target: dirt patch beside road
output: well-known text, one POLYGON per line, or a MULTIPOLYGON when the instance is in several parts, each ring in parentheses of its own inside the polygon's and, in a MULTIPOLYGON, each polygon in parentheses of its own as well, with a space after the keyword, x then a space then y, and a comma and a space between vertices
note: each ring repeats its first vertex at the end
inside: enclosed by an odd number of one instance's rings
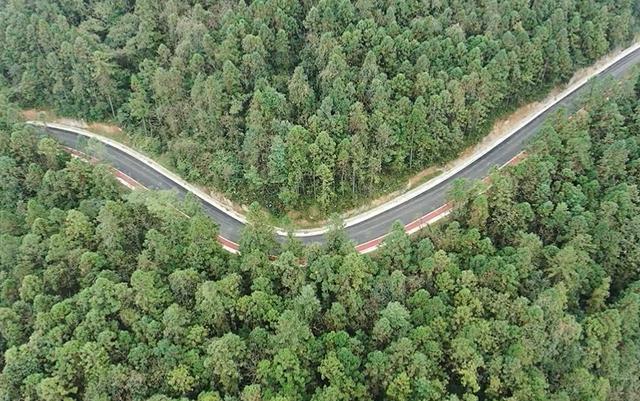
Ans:
MULTIPOLYGON (((490 132, 477 143, 463 150, 455 160, 440 166, 432 166, 421 171, 406 179, 405 183, 397 190, 367 201, 367 204, 342 212, 341 215, 344 219, 352 217, 371 210, 390 201, 427 182, 444 172, 451 170, 462 164, 470 156, 488 149, 499 139, 503 137, 520 125, 530 116, 545 108, 548 104, 553 102, 563 90, 578 81, 591 75, 597 70, 617 56, 622 50, 617 50, 603 58, 593 65, 576 72, 570 81, 551 90, 544 99, 523 105, 507 116, 495 122, 490 132)), ((105 136, 133 148, 130 140, 120 127, 111 124, 99 123, 88 124, 80 119, 80 121, 67 118, 58 118, 54 113, 44 110, 29 109, 22 112, 25 118, 31 120, 44 120, 48 122, 57 122, 89 130, 105 136)), ((299 228, 308 228, 319 227, 327 223, 324 221, 307 221, 303 217, 315 214, 308 211, 293 211, 288 214, 293 226, 299 228)), ((214 190, 198 187, 202 190, 228 207, 240 213, 246 213, 246 207, 234 203, 214 190)))

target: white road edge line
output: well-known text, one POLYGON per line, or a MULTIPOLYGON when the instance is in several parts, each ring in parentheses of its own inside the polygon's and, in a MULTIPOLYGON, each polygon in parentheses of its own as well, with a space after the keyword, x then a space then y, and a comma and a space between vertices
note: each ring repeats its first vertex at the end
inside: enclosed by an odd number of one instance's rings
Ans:
MULTIPOLYGON (((411 222, 408 223, 404 226, 406 234, 411 235, 436 222, 449 215, 454 210, 450 208, 428 220, 420 223, 420 224, 410 229, 406 228, 416 221, 421 220, 429 214, 445 206, 447 203, 445 204, 411 222)), ((383 245, 384 239, 389 234, 385 234, 381 236, 368 241, 362 244, 378 240, 380 241, 376 244, 358 251, 362 254, 366 254, 375 251, 383 245)), ((521 157, 526 152, 521 151, 505 163, 498 168, 502 169, 513 163, 517 159, 521 157)), ((359 243, 356 247, 360 245, 359 243)))
MULTIPOLYGON (((397 206, 421 194, 443 182, 478 160, 532 121, 569 95, 583 86, 593 78, 631 53, 640 48, 640 42, 636 42, 596 69, 592 74, 577 81, 547 102, 545 106, 534 113, 504 135, 498 138, 490 145, 481 149, 470 156, 453 168, 429 181, 377 207, 353 217, 345 219, 344 224, 345 228, 362 222, 397 206)), ((139 160, 185 188, 206 202, 227 214, 243 224, 247 222, 245 216, 239 213, 218 201, 146 156, 120 143, 98 134, 75 127, 57 123, 45 123, 38 121, 27 121, 26 124, 55 128, 72 132, 101 141, 139 160)), ((328 226, 312 229, 301 229, 292 231, 295 237, 306 237, 324 234, 330 230, 328 226)), ((275 226, 276 234, 286 236, 289 232, 275 226)))
POLYGON ((84 129, 63 124, 57 123, 45 123, 38 121, 26 121, 27 124, 43 127, 48 127, 76 133, 85 137, 92 138, 111 146, 135 158, 175 182, 213 206, 242 223, 246 225, 246 218, 242 215, 233 210, 210 196, 172 172, 150 158, 132 149, 125 145, 111 139, 84 129))
MULTIPOLYGON (((137 186, 120 177, 117 175, 115 175, 116 180, 129 189, 133 191, 137 189, 148 190, 148 188, 136 180, 119 170, 113 168, 113 170, 121 174, 137 184, 137 186)), ((235 244, 234 242, 218 234, 218 238, 222 238, 224 241, 218 241, 222 248, 228 252, 235 254, 239 254, 239 250, 231 247, 226 244, 225 241, 229 242, 235 244)), ((89 156, 80 151, 73 149, 76 152, 80 153, 80 155, 71 153, 71 157, 87 162, 89 162, 89 156)), ((173 206, 172 206, 177 212, 188 218, 192 218, 182 211, 173 206)), ((72 148, 64 147, 70 149, 72 148)))
POLYGON ((457 166, 417 187, 369 211, 360 214, 351 218, 345 219, 345 227, 357 224, 397 206, 421 194, 443 182, 470 165, 488 153, 501 143, 508 139, 521 129, 566 97, 583 86, 593 78, 629 54, 640 48, 640 41, 636 43, 623 51, 611 60, 603 65, 587 77, 582 78, 559 94, 557 95, 542 108, 524 120, 506 134, 498 138, 490 145, 478 151, 469 157, 457 166))

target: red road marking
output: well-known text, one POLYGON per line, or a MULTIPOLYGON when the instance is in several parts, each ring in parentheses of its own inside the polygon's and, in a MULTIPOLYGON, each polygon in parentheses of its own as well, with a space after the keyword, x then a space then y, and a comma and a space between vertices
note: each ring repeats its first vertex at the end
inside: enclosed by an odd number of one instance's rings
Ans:
POLYGON ((515 165, 517 164, 521 161, 526 158, 527 155, 525 151, 523 151, 518 154, 505 163, 501 168, 506 167, 504 166, 515 165))
POLYGON ((451 203, 447 203, 421 217, 406 225, 405 226, 405 230, 408 231, 424 224, 428 224, 431 220, 443 213, 449 211, 452 207, 451 203))
MULTIPOLYGON (((136 188, 140 188, 145 189, 147 188, 136 180, 117 169, 110 167, 110 169, 115 176, 126 182, 136 188)), ((68 147, 63 147, 67 152, 77 157, 93 164, 100 162, 98 160, 82 152, 72 148, 68 147)), ((222 246, 230 249, 236 252, 239 250, 239 245, 233 241, 229 240, 222 236, 218 235, 217 240, 222 246)))
MULTIPOLYGON (((421 225, 428 224, 433 220, 439 216, 451 210, 452 206, 449 202, 419 218, 404 226, 405 231, 409 231, 421 225)), ((363 253, 374 249, 382 243, 387 234, 384 235, 356 246, 356 250, 361 253, 363 253)))
POLYGON ((115 175, 122 180, 126 182, 132 186, 136 188, 143 188, 147 189, 144 186, 134 179, 118 170, 114 169, 113 170, 115 175))
MULTIPOLYGON (((452 209, 452 203, 446 203, 438 208, 411 222, 404 226, 405 231, 409 232, 414 229, 423 225, 429 224, 436 218, 452 209)), ((387 234, 384 235, 356 246, 356 250, 361 253, 375 249, 382 243, 387 234)), ((500 167, 500 169, 517 164, 527 156, 524 150, 512 158, 500 167)), ((487 176, 481 180, 486 183, 490 183, 490 178, 487 176)))
MULTIPOLYGON (((452 203, 447 203, 404 226, 405 231, 408 232, 423 225, 428 224, 436 218, 452 209, 452 203)), ((388 234, 381 236, 356 246, 356 252, 363 253, 376 249, 383 241, 388 234)), ((111 168, 114 174, 119 178, 137 188, 146 188, 134 179, 122 172, 114 168, 111 168)), ((239 244, 218 235, 217 240, 224 248, 228 248, 233 252, 239 252, 239 244)), ((75 149, 68 147, 63 147, 66 151, 93 164, 98 163, 98 160, 75 149)), ((521 152, 503 165, 500 168, 510 165, 515 165, 526 157, 526 152, 521 152)), ((484 177, 483 182, 489 182, 489 177, 484 177)))
POLYGON ((239 246, 238 244, 223 237, 219 235, 218 235, 217 239, 222 245, 237 251, 239 250, 239 246))
POLYGON ((356 246, 356 251, 362 253, 368 249, 374 247, 378 246, 381 243, 385 236, 380 236, 382 237, 379 237, 369 241, 356 246))

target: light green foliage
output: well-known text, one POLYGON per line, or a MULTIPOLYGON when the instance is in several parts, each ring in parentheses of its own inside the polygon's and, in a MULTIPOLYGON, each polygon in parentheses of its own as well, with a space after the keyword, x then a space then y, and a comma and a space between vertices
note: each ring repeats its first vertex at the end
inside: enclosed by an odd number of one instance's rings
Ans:
MULTIPOLYGON (((586 0, 576 1, 450 1, 295 0, 158 2, 148 0, 39 1, 10 2, 0 10, 0 78, 10 88, 9 93, 25 107, 54 107, 59 113, 92 120, 108 119, 122 124, 138 146, 164 157, 186 178, 214 188, 241 202, 259 201, 263 207, 282 215, 293 209, 317 209, 319 214, 360 204, 363 198, 397 187, 397 180, 415 171, 454 158, 465 146, 479 139, 503 112, 546 93, 551 86, 568 80, 573 72, 628 42, 637 30, 638 9, 633 1, 586 0)), ((620 142, 609 150, 600 174, 616 181, 625 156, 620 142)))
MULTIPOLYGON (((191 213, 190 219, 166 206, 176 199, 152 192, 124 194, 105 169, 68 159, 52 141, 39 141, 20 124, 0 133, 1 198, 0 211, 0 400, 157 400, 239 401, 500 400, 638 400, 640 332, 640 196, 637 189, 640 163, 640 102, 631 86, 621 86, 618 94, 599 94, 571 119, 559 114, 532 145, 522 163, 494 173, 489 187, 459 181, 451 195, 455 206, 451 219, 409 237, 397 223, 376 255, 358 255, 337 219, 323 246, 279 245, 258 206, 253 206, 239 256, 224 253, 215 241, 216 227, 190 200, 178 207, 191 213), (36 169, 44 185, 30 185, 36 169)), ((355 10, 347 1, 328 1, 336 11, 330 26, 341 27, 355 10)), ((241 67, 260 70, 261 43, 252 37, 245 44, 254 51, 241 67)), ((318 148, 337 151, 328 134, 313 140, 318 148)), ((302 129, 291 127, 283 137, 285 151, 302 129)), ((328 58, 339 65, 343 56, 327 52, 328 58)), ((357 2, 362 12, 375 13, 365 2, 357 2)), ((375 93, 375 102, 385 102, 385 93, 375 93)), ((266 157, 275 152, 268 143, 266 157)), ((329 162, 317 153, 318 163, 329 162)), ((401 50, 390 46, 387 53, 401 50)))

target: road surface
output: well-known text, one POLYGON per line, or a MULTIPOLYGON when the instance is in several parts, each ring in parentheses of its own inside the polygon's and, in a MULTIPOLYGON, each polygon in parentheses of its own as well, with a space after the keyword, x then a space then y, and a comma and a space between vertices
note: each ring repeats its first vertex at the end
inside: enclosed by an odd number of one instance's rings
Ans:
MULTIPOLYGON (((432 188, 392 208, 346 228, 347 235, 357 244, 367 243, 388 233, 393 223, 399 221, 406 225, 442 206, 447 200, 447 194, 454 180, 459 178, 478 179, 484 178, 492 167, 503 165, 521 152, 528 142, 543 125, 548 117, 561 108, 574 110, 581 95, 590 90, 591 85, 588 84, 574 91, 528 123, 474 162, 432 188)), ((105 144, 104 161, 148 188, 162 190, 173 190, 182 196, 188 191, 180 184, 136 158, 113 146, 105 144)), ((220 235, 233 242, 238 242, 244 225, 241 221, 206 201, 201 199, 203 209, 219 225, 220 235)), ((636 49, 597 75, 598 80, 607 77, 619 78, 640 61, 640 49, 636 49)), ((86 145, 86 138, 76 132, 48 127, 46 132, 66 146, 80 150, 86 145)), ((323 242, 323 234, 299 236, 304 243, 323 242)))

